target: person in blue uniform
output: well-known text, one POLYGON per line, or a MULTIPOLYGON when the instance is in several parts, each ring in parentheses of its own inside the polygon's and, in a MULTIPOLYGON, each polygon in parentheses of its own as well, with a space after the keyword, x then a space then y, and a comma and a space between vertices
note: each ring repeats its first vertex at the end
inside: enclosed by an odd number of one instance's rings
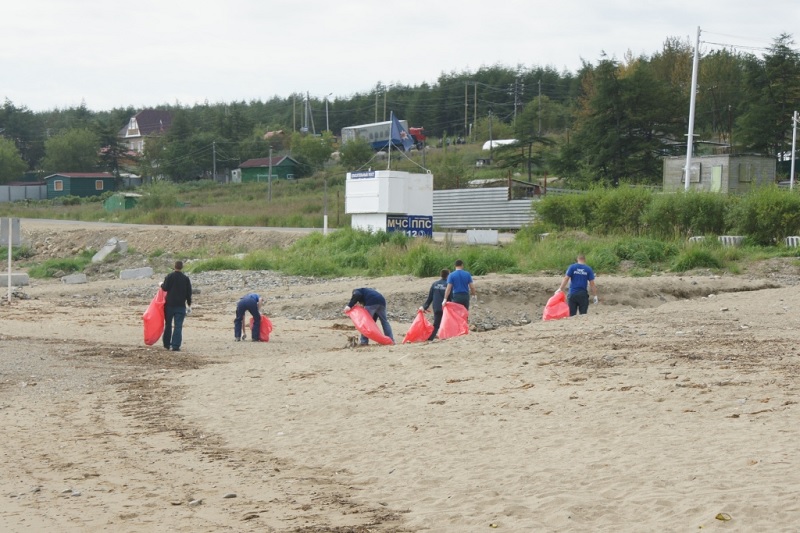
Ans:
POLYGON ((450 273, 449 269, 442 269, 440 275, 441 277, 432 284, 429 291, 428 297, 423 305, 420 309, 427 313, 432 304, 434 317, 433 330, 427 341, 433 341, 439 329, 443 315, 443 304, 447 287, 447 279, 450 273))
POLYGON ((235 341, 246 339, 246 335, 243 330, 243 320, 246 312, 249 312, 253 318, 252 341, 256 342, 260 342, 260 329, 261 319, 260 310, 263 305, 263 299, 256 293, 249 293, 241 298, 238 302, 236 308, 236 316, 234 322, 234 327, 235 341))
POLYGON ((445 294, 445 300, 461 304, 468 310, 470 303, 470 295, 476 296, 476 292, 471 274, 468 271, 464 270, 463 261, 459 259, 455 261, 455 270, 448 275, 447 282, 447 288, 445 294))
MULTIPOLYGON (((380 321, 381 326, 385 335, 394 341, 392 329, 387 317, 386 310, 386 301, 383 295, 374 289, 368 288, 358 288, 353 290, 351 299, 344 309, 345 314, 357 304, 361 304, 369 313, 376 322, 380 321)), ((369 339, 362 334, 360 340, 360 345, 368 345, 369 339)))
POLYGON ((567 300, 571 316, 578 314, 587 314, 589 305, 590 291, 593 298, 593 303, 598 304, 597 289, 595 282, 595 274, 592 268, 586 264, 586 260, 584 254, 577 255, 577 262, 569 266, 559 288, 559 291, 564 291, 568 285, 569 289, 567 300))

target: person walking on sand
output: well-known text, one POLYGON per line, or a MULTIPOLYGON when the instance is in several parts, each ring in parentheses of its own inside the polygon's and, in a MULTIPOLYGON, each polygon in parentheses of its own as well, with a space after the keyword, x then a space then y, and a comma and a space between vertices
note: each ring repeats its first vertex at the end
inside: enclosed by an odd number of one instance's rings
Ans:
POLYGON ((468 311, 470 302, 470 295, 475 296, 477 295, 471 274, 464 269, 462 260, 459 259, 455 261, 455 270, 448 275, 447 280, 447 286, 444 297, 445 301, 452 301, 463 305, 468 311))
MULTIPOLYGON (((349 302, 345 307, 343 311, 345 313, 349 312, 356 304, 360 304, 365 308, 376 323, 380 321, 384 335, 388 337, 394 341, 392 329, 387 317, 386 306, 386 301, 383 295, 374 289, 368 288, 358 288, 352 291, 352 296, 349 302)), ((360 337, 360 345, 368 345, 369 339, 362 334, 360 337)))
POLYGON ((182 344, 182 328, 186 316, 191 313, 192 295, 192 288, 190 280, 182 271, 184 266, 182 261, 175 261, 173 272, 167 275, 161 285, 162 289, 166 292, 165 305, 165 325, 162 339, 164 348, 168 350, 179 351, 182 344))
POLYGON ((261 318, 260 311, 263 305, 263 299, 256 293, 249 293, 241 298, 237 303, 234 324, 235 341, 246 339, 246 335, 243 330, 243 321, 246 312, 249 312, 253 318, 252 337, 252 342, 260 342, 260 330, 261 318))
POLYGON ((437 335, 443 316, 443 304, 445 301, 445 295, 447 288, 447 279, 450 273, 449 269, 443 269, 440 273, 440 278, 431 285, 427 299, 420 309, 425 312, 429 312, 429 308, 432 303, 434 317, 433 330, 427 341, 433 341, 437 335))
POLYGON ((588 310, 590 294, 589 293, 590 289, 593 297, 593 303, 598 304, 597 289, 595 282, 595 274, 593 270, 586 262, 584 254, 577 255, 577 262, 569 266, 557 292, 562 291, 569 285, 569 290, 567 300, 571 317, 577 314, 587 314, 588 310))

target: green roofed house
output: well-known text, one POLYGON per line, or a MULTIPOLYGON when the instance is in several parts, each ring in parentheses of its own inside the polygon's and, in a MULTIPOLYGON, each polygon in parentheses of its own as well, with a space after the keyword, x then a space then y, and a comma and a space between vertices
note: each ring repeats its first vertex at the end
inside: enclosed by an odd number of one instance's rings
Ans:
MULTIPOLYGON (((264 182, 268 181, 270 173, 270 162, 271 164, 271 175, 272 179, 293 179, 297 177, 300 164, 295 160, 288 156, 275 156, 273 157, 250 159, 244 162, 239 165, 240 179, 241 183, 250 182, 264 182)), ((235 176, 233 181, 236 181, 235 176)))
POLYGON ((74 196, 83 197, 98 196, 107 191, 115 191, 117 188, 117 183, 114 175, 106 172, 97 172, 95 173, 61 173, 53 174, 44 178, 47 188, 47 199, 52 199, 64 196, 74 196))

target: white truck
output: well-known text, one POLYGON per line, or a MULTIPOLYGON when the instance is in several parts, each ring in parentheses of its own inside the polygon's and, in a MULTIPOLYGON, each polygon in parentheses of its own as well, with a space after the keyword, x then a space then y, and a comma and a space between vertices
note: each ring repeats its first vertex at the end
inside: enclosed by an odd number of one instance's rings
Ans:
MULTIPOLYGON (((392 121, 386 121, 346 127, 341 130, 341 143, 345 144, 358 138, 363 139, 370 143, 374 150, 381 150, 387 148, 390 140, 392 121)), ((409 128, 406 120, 398 120, 402 126, 412 137, 417 148, 421 147, 423 142, 426 138, 422 128, 409 128)))

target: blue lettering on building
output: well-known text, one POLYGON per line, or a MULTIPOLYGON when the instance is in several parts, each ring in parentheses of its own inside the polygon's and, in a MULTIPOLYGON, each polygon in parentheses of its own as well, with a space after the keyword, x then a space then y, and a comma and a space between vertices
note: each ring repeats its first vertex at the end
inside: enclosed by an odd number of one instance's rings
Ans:
POLYGON ((409 236, 415 237, 419 236, 424 237, 433 237, 433 216, 409 215, 387 215, 386 229, 387 233, 398 231, 402 232, 409 236))

